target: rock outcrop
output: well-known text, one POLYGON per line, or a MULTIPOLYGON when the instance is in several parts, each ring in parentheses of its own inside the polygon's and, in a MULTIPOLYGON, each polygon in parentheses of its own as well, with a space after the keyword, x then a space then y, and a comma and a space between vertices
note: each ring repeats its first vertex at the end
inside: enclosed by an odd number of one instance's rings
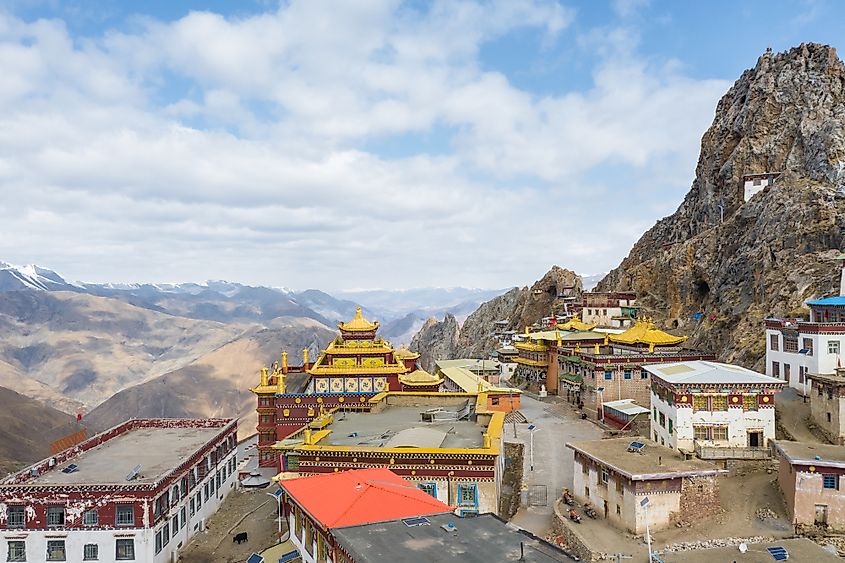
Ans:
POLYGON ((804 300, 837 292, 839 272, 833 259, 842 246, 845 215, 842 187, 845 176, 845 67, 830 46, 803 44, 782 54, 765 53, 754 68, 744 72, 718 104, 714 122, 702 138, 701 151, 692 187, 678 210, 645 233, 621 264, 599 283, 597 290, 635 291, 645 312, 668 326, 691 334, 690 345, 718 352, 722 359, 761 369, 765 352, 762 320, 769 315, 801 315, 804 300), (777 182, 744 201, 743 175, 783 171, 777 182))
POLYGON ((561 313, 564 309, 564 296, 579 298, 582 292, 582 279, 573 271, 554 266, 544 276, 530 287, 514 288, 504 294, 482 304, 460 327, 452 315, 447 315, 442 322, 432 318, 427 321, 413 339, 410 349, 421 353, 421 363, 425 369, 431 370, 435 360, 465 357, 487 358, 498 344, 494 334, 496 320, 508 320, 508 329, 521 330, 554 313, 561 313))

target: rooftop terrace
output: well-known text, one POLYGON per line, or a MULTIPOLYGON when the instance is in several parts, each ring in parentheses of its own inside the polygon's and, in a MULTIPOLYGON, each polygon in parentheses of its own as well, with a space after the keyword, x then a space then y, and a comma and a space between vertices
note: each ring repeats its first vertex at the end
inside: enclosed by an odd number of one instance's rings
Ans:
MULTIPOLYGON (((336 446, 455 448, 483 448, 483 433, 486 428, 469 420, 454 420, 439 422, 422 422, 421 412, 440 407, 422 406, 389 406, 379 413, 340 412, 335 415, 335 419, 326 429, 332 431, 318 444, 336 446)), ((459 407, 445 407, 443 412, 457 412, 459 407)))
POLYGON ((131 483, 154 483, 174 469, 224 430, 220 427, 141 427, 131 429, 71 458, 66 462, 57 464, 54 468, 26 481, 24 485, 69 485, 128 484, 126 477, 136 465, 141 465, 141 472, 131 483), (67 473, 61 470, 75 463, 77 470, 67 473))
POLYGON ((616 470, 632 480, 652 480, 682 477, 686 476, 726 474, 726 470, 720 470, 713 464, 696 459, 684 460, 676 451, 641 437, 585 441, 568 443, 568 447, 600 463, 616 470), (639 453, 629 452, 628 446, 635 441, 646 445, 639 453))

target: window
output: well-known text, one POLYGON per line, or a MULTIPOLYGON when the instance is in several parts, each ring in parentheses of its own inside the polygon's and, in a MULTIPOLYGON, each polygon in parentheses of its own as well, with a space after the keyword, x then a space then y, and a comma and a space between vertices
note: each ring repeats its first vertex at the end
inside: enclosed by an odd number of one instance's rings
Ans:
POLYGON ((640 379, 647 379, 648 377, 648 372, 645 370, 639 370, 640 375, 640 379))
POLYGON ((175 485, 174 485, 172 489, 171 488, 170 499, 171 505, 173 505, 177 504, 180 497, 180 489, 178 484, 177 484, 175 485))
POLYGON ((309 554, 313 555, 314 549, 313 543, 314 541, 314 531, 313 527, 310 523, 306 523, 306 532, 304 545, 306 549, 309 554))
POLYGON ((624 495, 624 481, 623 481, 621 476, 617 475, 615 481, 616 488, 616 492, 620 495, 624 495))
POLYGON ((424 483, 419 483, 418 486, 419 489, 437 499, 437 490, 436 483, 432 482, 426 482, 424 483))
POLYGON ((604 373, 604 379, 607 380, 612 380, 613 378, 613 372, 608 370, 607 369, 604 373))
POLYGON ((171 521, 171 537, 175 538, 178 533, 179 527, 179 518, 178 514, 176 515, 175 515, 171 521))
POLYGON ((155 554, 156 554, 160 553, 163 547, 162 540, 162 532, 160 529, 155 535, 155 554))
POLYGON ((828 489, 838 489, 838 476, 835 474, 823 474, 823 488, 828 489))
POLYGON ((830 423, 832 422, 832 417, 830 412, 827 412, 826 414, 827 422, 830 423))
POLYGON ((656 422, 658 419, 657 410, 654 406, 653 408, 653 420, 656 422))
POLYGON ((195 499, 192 497, 190 500, 190 514, 192 517, 195 513, 196 512, 195 507, 195 499))
POLYGON ((693 412, 700 411, 705 411, 709 410, 708 407, 708 400, 707 396, 701 395, 693 395, 693 412))
POLYGON ((65 540, 47 540, 47 554, 46 561, 66 561, 65 540))
POLYGON ((130 538, 122 538, 116 540, 116 550, 115 555, 117 560, 135 560, 134 539, 130 538))
POLYGON ((602 468, 601 473, 601 483, 606 486, 608 484, 609 478, 609 474, 607 470, 602 468))
POLYGON ((712 440, 716 441, 723 440, 723 441, 728 439, 728 426, 713 426, 712 429, 712 440))
POLYGON ((499 397, 493 397, 492 396, 491 401, 492 406, 498 406, 499 404, 499 397))
POLYGON ((162 542, 165 547, 169 542, 169 538, 170 540, 169 534, 170 530, 169 523, 165 522, 165 524, 162 528, 161 530, 162 534, 162 542))
POLYGON ((121 526, 130 526, 134 525, 134 516, 133 505, 117 505, 116 510, 116 525, 121 526))
POLYGON ((629 380, 632 379, 632 371, 629 369, 625 370, 624 369, 623 376, 625 380, 629 380))
POLYGON ((709 438, 708 427, 701 425, 693 425, 694 440, 706 440, 709 438))
POLYGON ((830 340, 832 341, 828 341, 828 353, 838 355, 840 352, 840 341, 836 340, 830 340))
POLYGON ((83 548, 83 560, 88 561, 93 561, 98 560, 98 544, 85 544, 83 548))
POLYGON ((458 484, 458 501, 460 506, 477 506, 477 488, 475 484, 458 484))
POLYGON ((790 379, 791 371, 791 365, 787 363, 783 364, 784 373, 784 377, 787 381, 790 379))
POLYGON ((47 523, 48 527, 60 527, 65 525, 65 511, 64 507, 52 506, 47 508, 47 523))
POLYGON ((326 540, 321 535, 317 535, 317 540, 318 547, 317 554, 317 562, 322 563, 326 562, 328 558, 328 549, 326 540))
POLYGON ((770 336, 770 350, 775 351, 779 351, 779 338, 777 334, 773 334, 771 335, 770 336))
POLYGON ((779 362, 773 360, 772 365, 772 373, 774 377, 780 377, 780 366, 779 362))
POLYGON ((668 419, 668 432, 671 436, 673 433, 673 421, 670 417, 670 419, 668 419))
POLYGON ((726 395, 714 395, 710 397, 711 407, 711 411, 726 411, 728 407, 726 395))
POLYGON ((802 349, 805 349, 808 356, 812 356, 813 354, 813 340, 810 338, 803 338, 802 347, 802 349))
POLYGON ((302 517, 301 512, 298 507, 295 511, 295 534, 297 538, 301 537, 302 529, 302 517))
POLYGON ((7 561, 12 562, 22 562, 26 561, 26 552, 25 541, 9 540, 8 544, 7 561))
POLYGON ((666 425, 666 418, 664 413, 660 412, 659 411, 658 417, 659 415, 659 422, 660 426, 665 427, 666 425))
POLYGON ((743 394, 743 406, 744 410, 749 411, 756 411, 758 408, 758 396, 755 394, 743 394))
POLYGON ((83 514, 83 526, 98 526, 98 513, 96 509, 92 509, 90 510, 86 510, 83 514))
POLYGON ((617 504, 616 507, 616 514, 617 516, 621 516, 621 509, 620 505, 617 504))
POLYGON ((25 506, 9 506, 7 509, 7 526, 10 528, 21 528, 25 527, 25 506))
POLYGON ((783 348, 784 352, 794 353, 798 353, 798 338, 795 336, 784 336, 783 343, 783 348))
POLYGON ((198 512, 202 505, 202 497, 200 493, 198 492, 196 496, 196 503, 197 510, 198 512))
POLYGON ((585 495, 588 499, 590 496, 590 491, 589 487, 585 487, 585 495))
POLYGON ((183 528, 185 527, 187 522, 186 511, 186 507, 182 506, 180 513, 180 517, 181 527, 183 528))

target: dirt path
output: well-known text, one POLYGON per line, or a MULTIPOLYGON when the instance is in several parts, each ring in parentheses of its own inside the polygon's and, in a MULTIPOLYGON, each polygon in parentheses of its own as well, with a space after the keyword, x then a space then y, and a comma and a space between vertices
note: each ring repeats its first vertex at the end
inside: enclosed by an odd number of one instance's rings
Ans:
POLYGON ((226 499, 219 509, 206 523, 206 531, 196 535, 181 553, 178 560, 187 563, 237 563, 245 561, 253 552, 260 552, 275 543, 277 528, 277 502, 265 494, 270 489, 233 491, 226 499), (247 532, 249 540, 241 544, 234 544, 229 529, 248 513, 249 515, 236 527, 235 532, 247 532))
POLYGON ((825 443, 827 442, 812 432, 809 427, 810 408, 808 403, 804 403, 803 399, 794 389, 788 388, 776 395, 775 400, 776 413, 781 427, 789 435, 782 438, 804 442, 825 443))

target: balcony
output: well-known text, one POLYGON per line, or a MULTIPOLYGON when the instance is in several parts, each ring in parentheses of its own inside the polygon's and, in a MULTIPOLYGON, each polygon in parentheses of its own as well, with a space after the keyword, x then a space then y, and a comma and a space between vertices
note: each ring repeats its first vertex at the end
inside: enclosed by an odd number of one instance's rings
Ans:
POLYGON ((759 460, 768 459, 772 456, 769 447, 739 447, 727 446, 723 447, 716 445, 713 442, 694 440, 694 450, 697 457, 704 460, 759 460))

